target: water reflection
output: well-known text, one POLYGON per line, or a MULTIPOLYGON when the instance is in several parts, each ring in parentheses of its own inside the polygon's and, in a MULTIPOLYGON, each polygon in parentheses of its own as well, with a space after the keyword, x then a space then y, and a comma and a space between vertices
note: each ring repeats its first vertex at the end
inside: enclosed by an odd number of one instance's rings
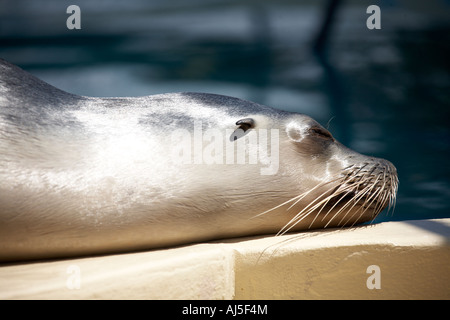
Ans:
POLYGON ((94 96, 134 96, 179 91, 211 92, 239 97, 287 110, 309 114, 331 130, 341 142, 361 152, 391 160, 398 168, 400 185, 397 207, 393 217, 380 216, 379 220, 411 219, 450 216, 450 167, 448 163, 450 152, 450 61, 450 30, 449 7, 443 1, 427 1, 427 6, 417 1, 399 2, 381 1, 382 30, 371 31, 366 28, 366 6, 359 1, 268 1, 262 2, 246 1, 125 1, 94 2, 85 0, 77 1, 82 13, 82 30, 70 31, 65 27, 67 1, 52 0, 40 1, 2 1, 0 13, 0 56, 19 65, 58 87, 73 93, 94 96), (337 4, 334 19, 321 45, 323 50, 312 50, 330 3, 337 4))

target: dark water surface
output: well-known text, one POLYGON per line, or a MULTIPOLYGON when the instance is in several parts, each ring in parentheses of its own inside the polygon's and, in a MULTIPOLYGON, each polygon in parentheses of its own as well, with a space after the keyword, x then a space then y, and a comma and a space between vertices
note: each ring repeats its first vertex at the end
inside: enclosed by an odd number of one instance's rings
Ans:
POLYGON ((344 144, 362 153, 388 159, 397 166, 400 182, 397 204, 393 215, 382 214, 377 221, 450 217, 450 1, 335 1, 337 8, 322 51, 313 51, 318 32, 323 25, 328 1, 221 1, 217 0, 167 1, 36 1, 0 1, 0 57, 18 65, 59 88, 77 94, 92 96, 133 96, 182 91, 208 92, 234 96, 278 108, 308 114, 330 129, 334 136, 344 144), (381 8, 381 30, 370 30, 366 27, 367 7, 375 2, 381 8), (81 8, 81 30, 70 30, 66 27, 67 7, 75 3, 81 8))

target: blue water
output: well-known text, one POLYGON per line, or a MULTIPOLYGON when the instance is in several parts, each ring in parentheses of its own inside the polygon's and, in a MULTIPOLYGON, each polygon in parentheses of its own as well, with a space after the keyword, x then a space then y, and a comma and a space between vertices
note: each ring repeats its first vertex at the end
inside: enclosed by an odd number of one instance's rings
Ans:
POLYGON ((68 1, 50 0, 44 1, 3 2, 0 12, 0 56, 18 65, 59 88, 77 94, 92 96, 132 96, 181 91, 209 92, 234 96, 279 108, 308 114, 329 128, 338 140, 359 152, 388 159, 397 166, 400 182, 397 204, 393 215, 381 214, 377 221, 450 217, 450 37, 450 7, 447 1, 377 1, 381 9, 381 30, 369 30, 366 26, 368 1, 340 1, 324 47, 320 54, 314 53, 313 48, 326 11, 327 1, 265 1, 259 5, 253 1, 136 1, 76 1, 81 10, 81 30, 68 30, 66 25, 68 1))

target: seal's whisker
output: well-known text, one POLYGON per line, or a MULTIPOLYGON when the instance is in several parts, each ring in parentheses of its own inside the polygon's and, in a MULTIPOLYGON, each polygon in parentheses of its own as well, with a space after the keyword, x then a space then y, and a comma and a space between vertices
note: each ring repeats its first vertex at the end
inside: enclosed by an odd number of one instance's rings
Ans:
MULTIPOLYGON (((329 213, 347 196, 354 192, 354 185, 349 185, 344 188, 343 189, 342 191, 346 192, 344 193, 343 193, 342 197, 331 207, 329 211, 322 219, 322 221, 327 217, 328 213, 329 213)), ((331 221, 333 218, 330 220, 331 221)), ((339 210, 338 212, 340 212, 339 210)))
MULTIPOLYGON (((325 228, 332 222, 334 218, 338 216, 342 211, 343 213, 345 209, 352 204, 353 204, 350 208, 345 214, 343 218, 351 211, 356 204, 358 202, 352 201, 354 200, 349 200, 338 210, 328 222, 325 226, 325 228)), ((342 221, 342 219, 341 218, 341 221, 337 224, 340 225, 342 221)))
MULTIPOLYGON (((355 194, 355 197, 352 199, 338 211, 328 223, 327 225, 342 211, 348 207, 349 205, 353 203, 353 205, 349 208, 345 214, 341 219, 338 224, 346 225, 346 223, 342 223, 349 212, 351 212, 355 206, 361 200, 366 197, 367 194, 371 194, 370 193, 376 185, 376 181, 372 186, 368 186, 367 187, 366 182, 363 181, 363 183, 356 183, 353 185, 355 194), (359 189, 359 188, 361 184, 364 184, 362 190, 359 189)), ((347 221, 350 221, 359 210, 361 210, 367 202, 372 196, 375 200, 376 198, 374 194, 370 197, 365 199, 365 200, 361 208, 357 209, 355 212, 347 221)), ((363 212, 360 216, 364 215, 365 210, 363 210, 363 212)), ((365 208, 369 208, 372 202, 371 203, 365 208)))
POLYGON ((378 213, 379 213, 382 211, 386 204, 389 204, 390 202, 389 200, 390 196, 388 191, 384 191, 386 190, 386 180, 385 178, 383 185, 380 189, 380 195, 383 190, 383 193, 381 198, 379 201, 379 205, 377 209, 378 213))
POLYGON ((308 229, 310 229, 312 225, 325 207, 328 203, 333 197, 334 196, 328 196, 320 201, 317 205, 312 208, 311 209, 309 214, 308 215, 312 213, 316 208, 321 207, 308 227, 308 229))
POLYGON ((288 211, 298 203, 307 195, 314 190, 319 186, 321 185, 319 184, 317 185, 311 189, 306 192, 303 193, 302 196, 297 199, 287 210, 288 211))
MULTIPOLYGON (((280 235, 284 234, 290 230, 297 224, 312 213, 317 207, 321 205, 324 200, 319 197, 316 198, 316 199, 307 206, 304 208, 297 214, 287 223, 285 225, 276 235, 280 235), (315 202, 319 201, 319 203, 315 202), (310 206, 314 204, 314 206, 310 206)), ((323 195, 323 194, 328 192, 328 190, 321 194, 323 195)))
MULTIPOLYGON (((286 233, 306 218, 312 214, 315 215, 308 227, 310 229, 322 213, 324 213, 320 221, 324 221, 336 208, 337 210, 324 227, 328 227, 336 217, 340 217, 340 221, 336 224, 344 226, 353 221, 352 226, 359 222, 364 215, 371 210, 373 219, 388 205, 388 212, 395 204, 398 180, 394 177, 392 182, 390 178, 392 174, 389 167, 378 174, 376 173, 378 166, 373 166, 369 170, 363 171, 369 164, 365 163, 352 173, 348 173, 342 177, 334 179, 333 182, 341 182, 333 191, 328 188, 318 196, 310 203, 299 211, 278 233, 278 235, 286 233), (328 204, 332 206, 327 208, 328 204)), ((298 197, 296 201, 290 206, 288 210, 296 206, 303 198, 298 197)), ((326 183, 317 185, 313 189, 326 186, 326 183)), ((347 169, 355 167, 351 164, 347 169)))
MULTIPOLYGON (((336 217, 342 212, 351 204, 351 200, 347 200, 340 209, 335 212, 331 218, 324 227, 324 228, 328 227, 328 226, 334 219, 336 217)), ((339 201, 331 208, 330 209, 326 216, 334 209, 336 205, 341 203, 342 200, 346 199, 347 196, 353 192, 353 190, 349 189, 351 190, 347 191, 345 195, 339 199, 339 201)))
POLYGON ((302 197, 304 195, 302 194, 298 196, 296 196, 288 200, 270 209, 256 215, 250 218, 252 219, 263 215, 269 212, 277 209, 293 201, 297 200, 297 199, 302 197))
POLYGON ((392 194, 392 192, 397 192, 395 191, 391 191, 391 195, 390 195, 389 199, 389 203, 388 212, 388 214, 390 210, 391 212, 391 216, 395 215, 394 214, 395 209, 396 205, 396 198, 394 194, 392 194))
MULTIPOLYGON (((334 208, 344 200, 348 195, 355 194, 355 198, 346 202, 332 217, 325 227, 327 227, 332 220, 345 210, 348 209, 340 223, 341 223, 358 202, 374 189, 376 185, 376 183, 370 187, 365 187, 362 191, 357 189, 364 183, 363 176, 359 176, 356 181, 349 185, 343 187, 341 183, 331 194, 324 198, 323 197, 329 190, 324 191, 320 196, 306 207, 304 208, 283 227, 278 234, 284 234, 290 230, 308 216, 314 212, 314 210, 319 209, 308 228, 310 228, 315 221, 322 212, 330 200, 338 196, 339 198, 327 212, 322 219, 322 221, 332 212, 334 208)), ((370 201, 369 206, 375 201, 377 193, 373 193, 366 201, 370 201)), ((361 210, 364 214, 368 208, 367 206, 366 210, 358 209, 352 217, 361 210)), ((340 179, 343 182, 347 181, 349 176, 348 176, 343 179, 340 179)), ((357 171, 360 172, 361 168, 357 171)))
MULTIPOLYGON (((337 205, 350 194, 351 194, 351 191, 349 191, 345 194, 339 199, 322 219, 322 222, 327 216, 336 206, 337 205)), ((351 201, 347 201, 347 203, 333 215, 333 216, 324 227, 326 228, 340 212, 342 212, 350 202, 351 201)))
MULTIPOLYGON (((324 198, 323 197, 324 194, 329 193, 329 190, 326 190, 306 207, 303 209, 295 216, 280 230, 278 234, 283 234, 287 232, 309 215, 314 212, 317 208, 322 207, 316 215, 312 222, 314 222, 323 209, 331 199, 335 197, 334 193, 324 198)), ((309 227, 311 227, 311 223, 309 227)), ((339 189, 340 185, 338 188, 339 189)))
MULTIPOLYGON (((376 205, 374 209, 372 221, 384 208, 388 199, 389 195, 389 191, 386 190, 386 179, 383 179, 383 183, 381 187, 377 187, 374 193, 372 189, 376 187, 378 182, 381 179, 379 178, 375 182, 372 187, 367 190, 373 194, 365 200, 366 207, 352 225, 356 224, 357 222, 372 205, 376 201, 376 205)), ((349 220, 355 215, 358 211, 356 211, 349 220)))
POLYGON ((317 199, 304 208, 297 214, 287 223, 285 225, 277 234, 278 235, 282 235, 289 231, 290 230, 297 224, 305 218, 311 213, 315 210, 317 205, 310 207, 311 205, 315 203, 317 199))
MULTIPOLYGON (((362 210, 360 215, 358 217, 352 224, 351 226, 354 226, 362 217, 370 207, 373 202, 374 200, 375 202, 377 195, 378 197, 378 193, 373 193, 373 198, 372 200, 367 207, 362 206, 349 218, 348 222, 350 222, 350 221, 359 210, 362 210)), ((377 208, 376 207, 373 214, 373 218, 371 221, 376 217, 381 210, 380 210, 377 208)))
MULTIPOLYGON (((310 224, 308 228, 309 229, 311 229, 312 226, 315 221, 322 211, 333 197, 329 196, 328 199, 324 199, 327 201, 322 201, 323 203, 322 207, 320 209, 310 224)), ((328 211, 325 215, 326 216, 334 207, 341 199, 339 199, 337 203, 330 209, 328 211)), ((323 219, 322 220, 323 222, 323 219)))
MULTIPOLYGON (((358 201, 360 199, 358 198, 347 201, 347 203, 343 205, 343 207, 338 210, 333 216, 330 220, 325 226, 325 228, 332 222, 334 218, 344 210, 352 203, 354 203, 352 207, 348 211, 350 211, 358 201)), ((347 189, 349 190, 343 198, 343 199, 349 194, 355 193, 357 196, 358 192, 358 188, 361 184, 360 182, 356 182, 353 184, 348 186, 347 189)), ((338 224, 338 225, 342 222, 342 218, 341 220, 338 224)), ((347 214, 349 212, 345 213, 347 214)))
POLYGON ((337 181, 340 178, 337 178, 326 182, 317 184, 316 186, 305 192, 286 201, 270 209, 256 215, 250 219, 255 218, 277 209, 292 202, 294 202, 286 211, 290 210, 293 207, 297 204, 305 197, 312 192, 318 188, 337 181))
POLYGON ((393 216, 396 204, 396 195, 398 188, 398 179, 399 178, 395 177, 393 183, 391 183, 390 195, 389 199, 389 203, 388 212, 392 209, 391 216, 393 216))
MULTIPOLYGON (((372 193, 372 195, 365 199, 365 200, 359 209, 356 210, 350 217, 347 221, 348 222, 361 210, 362 212, 356 221, 359 220, 366 211, 372 204, 373 202, 377 197, 378 189, 376 192, 372 192, 376 185, 376 181, 372 186, 366 186, 363 190, 359 190, 359 195, 353 200, 354 204, 350 210, 343 216, 339 223, 340 224, 341 224, 349 212, 353 209, 356 204, 368 194, 372 193), (363 211, 365 203, 366 205, 366 210, 364 210, 363 211), (366 204, 370 201, 368 205, 366 204), (372 199, 372 201, 369 200, 372 199)), ((377 211, 375 208, 375 212, 377 211)), ((342 224, 345 225, 346 223, 342 224)))
POLYGON ((373 166, 366 170, 369 163, 366 163, 356 168, 353 164, 345 168, 340 176, 327 182, 318 184, 311 189, 277 206, 258 215, 259 216, 288 204, 290 204, 286 211, 290 210, 303 200, 308 195, 320 188, 325 188, 325 190, 289 220, 276 235, 282 235, 288 232, 312 214, 315 216, 309 224, 308 229, 312 227, 321 214, 323 215, 320 221, 325 221, 332 212, 333 214, 323 228, 328 227, 337 217, 341 217, 337 225, 345 226, 353 221, 352 226, 359 222, 366 213, 372 210, 372 220, 388 205, 388 211, 395 206, 397 186, 398 186, 398 180, 396 176, 391 180, 392 175, 390 167, 377 174, 377 166, 373 166), (337 182, 338 186, 332 188, 332 184, 337 182), (351 169, 355 170, 352 172, 346 172, 351 169))
POLYGON ((326 182, 317 184, 316 186, 309 190, 284 202, 270 209, 258 214, 251 218, 255 218, 263 215, 269 212, 277 209, 281 207, 294 201, 294 205, 293 203, 287 210, 288 211, 306 196, 313 191, 318 188, 324 185, 335 182, 337 180, 333 180, 326 182))

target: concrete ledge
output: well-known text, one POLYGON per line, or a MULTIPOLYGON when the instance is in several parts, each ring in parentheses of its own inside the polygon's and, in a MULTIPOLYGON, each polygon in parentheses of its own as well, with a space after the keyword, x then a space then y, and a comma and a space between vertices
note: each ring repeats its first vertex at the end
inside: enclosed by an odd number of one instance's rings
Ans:
POLYGON ((314 231, 277 237, 272 236, 221 241, 147 252, 65 260, 0 266, 0 299, 410 299, 450 299, 450 219, 438 219, 382 223, 348 229, 314 231))

